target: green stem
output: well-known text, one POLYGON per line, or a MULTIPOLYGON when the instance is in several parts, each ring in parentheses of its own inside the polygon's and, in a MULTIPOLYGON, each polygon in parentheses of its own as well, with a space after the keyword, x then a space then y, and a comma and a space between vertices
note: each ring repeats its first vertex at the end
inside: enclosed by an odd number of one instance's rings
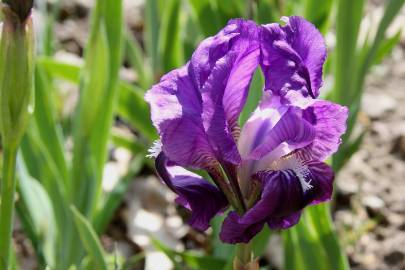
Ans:
POLYGON ((258 261, 254 259, 252 249, 252 242, 245 244, 238 244, 236 248, 236 255, 234 260, 233 269, 236 270, 258 270, 259 268, 258 261))
POLYGON ((237 257, 242 264, 245 265, 251 262, 253 256, 252 255, 251 243, 247 243, 249 244, 238 244, 237 247, 237 257))
POLYGON ((11 241, 13 220, 14 208, 14 202, 15 188, 16 184, 15 175, 16 157, 17 151, 16 147, 10 147, 4 144, 3 159, 3 175, 1 183, 1 194, 0 217, 0 265, 2 266, 0 269, 8 270, 10 267, 11 241))

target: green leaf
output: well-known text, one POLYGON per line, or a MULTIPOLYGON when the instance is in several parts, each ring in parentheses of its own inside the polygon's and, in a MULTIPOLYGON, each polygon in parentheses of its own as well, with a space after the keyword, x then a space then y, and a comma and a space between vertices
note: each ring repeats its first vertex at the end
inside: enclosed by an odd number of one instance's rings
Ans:
POLYGON ((226 266, 226 261, 223 260, 215 257, 209 256, 205 256, 194 252, 188 251, 190 252, 186 252, 180 253, 180 255, 183 259, 184 262, 189 268, 194 269, 208 270, 215 269, 222 269, 226 266))
POLYGON ((320 242, 323 244, 325 252, 330 269, 335 270, 345 270, 350 269, 348 261, 345 253, 339 242, 339 239, 337 234, 331 217, 330 208, 328 203, 323 203, 319 205, 312 206, 307 209, 305 213, 312 222, 314 229, 317 233, 320 242))
POLYGON ((367 132, 367 130, 365 130, 355 139, 352 141, 346 143, 342 146, 341 147, 338 154, 334 155, 333 160, 333 168, 335 172, 337 172, 347 163, 354 153, 356 153, 360 147, 363 141, 364 137, 367 132))
POLYGON ((284 257, 285 269, 321 270, 325 269, 336 270, 349 270, 349 265, 343 250, 340 245, 337 234, 334 229, 329 210, 328 204, 324 203, 319 205, 313 206, 306 208, 300 221, 297 225, 283 233, 284 245, 284 257))
POLYGON ((34 115, 35 124, 38 131, 39 138, 42 142, 44 147, 43 150, 46 151, 50 158, 49 162, 52 162, 59 172, 60 177, 54 179, 66 188, 68 187, 68 173, 67 164, 64 152, 64 145, 63 147, 64 140, 61 127, 56 120, 56 114, 54 106, 54 97, 52 96, 53 86, 48 75, 40 65, 38 65, 35 74, 35 88, 36 86, 35 97, 37 106, 34 115))
POLYGON ((141 88, 148 89, 153 82, 152 76, 153 78, 152 70, 147 61, 142 50, 141 46, 136 38, 132 37, 132 35, 127 31, 125 43, 126 47, 126 55, 131 65, 137 73, 138 82, 141 88))
POLYGON ((175 266, 175 269, 196 269, 202 270, 223 269, 226 265, 226 261, 215 257, 202 255, 198 253, 192 251, 178 252, 170 248, 159 241, 159 240, 152 238, 152 242, 156 249, 161 251, 172 261, 175 266), (182 266, 184 265, 188 266, 186 268, 182 266))
POLYGON ((304 17, 308 20, 312 22, 324 35, 328 29, 329 23, 329 18, 332 11, 333 4, 333 0, 326 0, 322 1, 316 0, 305 0, 304 3, 304 17))
POLYGON ((63 267, 67 266, 69 259, 65 254, 69 249, 71 234, 71 227, 70 212, 67 205, 67 196, 66 191, 62 182, 57 180, 62 179, 62 177, 58 169, 55 165, 54 161, 47 151, 43 151, 47 147, 43 145, 46 138, 40 138, 36 126, 32 123, 21 145, 21 152, 30 175, 39 180, 51 199, 58 229, 58 232, 63 231, 63 234, 58 234, 57 260, 58 266, 63 267))
POLYGON ((253 243, 253 252, 255 257, 259 257, 262 256, 266 249, 271 235, 271 232, 268 226, 265 226, 261 232, 254 237, 252 241, 253 243))
POLYGON ((56 266, 56 252, 55 252, 57 236, 57 230, 53 207, 51 200, 46 191, 40 183, 28 174, 24 166, 22 158, 18 158, 18 191, 20 198, 17 203, 17 210, 24 226, 30 236, 35 250, 43 266, 47 265, 53 268, 56 266))
POLYGON ((284 256, 284 270, 305 270, 305 263, 302 258, 300 253, 296 251, 299 250, 298 237, 296 233, 296 231, 290 230, 283 232, 284 256))
POLYGON ((132 162, 128 174, 122 178, 113 189, 112 191, 108 192, 104 199, 101 203, 95 216, 94 225, 95 230, 100 234, 104 232, 109 222, 112 218, 116 210, 119 206, 122 201, 125 194, 135 175, 137 175, 142 168, 144 161, 144 154, 139 154, 141 155, 136 156, 132 162))
POLYGON ((145 25, 144 38, 146 46, 146 51, 149 58, 150 56, 152 66, 152 70, 154 75, 158 74, 160 70, 160 61, 158 51, 160 25, 158 7, 157 0, 147 0, 145 8, 145 25))
POLYGON ((81 66, 73 65, 75 64, 66 63, 47 57, 42 57, 37 59, 37 64, 41 66, 50 74, 51 74, 56 77, 62 78, 70 82, 72 82, 78 84, 80 78, 81 66))
POLYGON ((388 38, 382 42, 380 46, 376 52, 376 54, 373 61, 373 65, 378 64, 380 64, 385 57, 392 52, 393 48, 398 44, 399 44, 401 36, 402 31, 400 29, 396 34, 389 38, 388 38))
POLYGON ((135 154, 144 153, 146 157, 147 151, 147 147, 144 143, 134 136, 130 136, 130 137, 113 131, 112 135, 111 136, 111 140, 115 146, 124 148, 131 152, 135 155, 135 154))
POLYGON ((143 97, 144 93, 141 89, 134 87, 126 83, 122 82, 119 85, 120 90, 119 99, 119 103, 117 107, 117 111, 120 116, 143 135, 147 139, 151 142, 157 138, 157 133, 150 120, 150 115, 149 108, 143 97))
POLYGON ((141 261, 145 259, 145 253, 143 252, 141 252, 129 258, 124 264, 121 269, 124 270, 130 270, 134 269, 135 266, 141 261))
MULTIPOLYGON (((101 178, 101 172, 98 167, 99 163, 98 161, 101 157, 96 155, 92 150, 96 147, 93 143, 93 136, 96 136, 95 132, 102 133, 96 127, 98 118, 103 108, 103 98, 106 92, 109 74, 109 54, 108 50, 107 37, 104 26, 100 24, 100 28, 96 28, 97 34, 92 35, 87 49, 86 62, 85 66, 82 70, 82 78, 80 86, 80 96, 74 120, 74 139, 73 156, 71 176, 72 188, 70 191, 76 206, 87 215, 91 212, 93 207, 92 203, 96 195, 99 191, 101 178)), ((99 145, 99 147, 104 147, 104 145, 99 145)))
POLYGON ((212 236, 211 239, 212 253, 215 257, 220 258, 226 260, 230 260, 232 266, 233 256, 235 253, 236 246, 234 245, 223 243, 219 238, 220 231, 224 220, 227 215, 225 212, 224 215, 218 215, 213 218, 211 222, 211 226, 213 230, 212 236))
POLYGON ((266 24, 277 21, 281 17, 279 13, 278 13, 274 4, 273 1, 263 0, 259 0, 255 2, 257 2, 257 6, 256 10, 255 19, 258 23, 262 24, 266 24))
POLYGON ((180 14, 181 0, 166 0, 166 6, 163 12, 163 16, 159 40, 160 49, 159 47, 160 57, 162 64, 163 72, 167 72, 183 64, 183 52, 181 36, 181 12, 180 14))
POLYGON ((236 18, 241 18, 243 17, 248 18, 250 14, 248 14, 250 9, 249 5, 252 5, 251 1, 239 0, 216 0, 216 5, 218 9, 218 14, 220 15, 221 19, 221 24, 224 25, 231 19, 236 18))
MULTIPOLYGON (((150 120, 149 108, 143 97, 145 91, 139 87, 133 86, 121 80, 118 84, 119 98, 116 110, 119 115, 146 138, 152 142, 157 137, 157 133, 150 120)), ((42 58, 39 63, 54 76, 67 80, 73 83, 79 83, 80 66, 60 62, 56 60, 48 58, 42 58)))
POLYGON ((99 243, 98 237, 88 220, 73 206, 71 206, 71 210, 73 214, 77 230, 78 230, 80 238, 86 250, 90 256, 92 260, 97 267, 96 269, 104 270, 108 270, 107 264, 105 260, 105 255, 100 242, 99 243))
POLYGON ((206 36, 211 36, 217 33, 222 26, 221 20, 216 9, 215 9, 210 0, 187 0, 192 8, 194 17, 205 37, 206 36))
POLYGON ((122 64, 123 42, 123 35, 122 37, 123 26, 122 0, 104 0, 106 5, 104 17, 108 44, 108 52, 107 54, 109 58, 108 81, 104 90, 104 93, 101 93, 103 97, 98 112, 98 116, 94 126, 93 127, 93 133, 91 138, 92 152, 95 158, 96 168, 100 176, 102 174, 104 165, 107 155, 107 146, 113 121, 113 116, 118 98, 117 94, 118 90, 119 70, 122 64))
POLYGON ((247 100, 239 119, 240 126, 243 126, 244 124, 248 119, 253 111, 255 110, 259 103, 262 96, 264 84, 264 78, 262 72, 258 69, 255 73, 253 77, 248 96, 247 100))
POLYGON ((358 35, 363 12, 364 0, 353 1, 349 0, 340 0, 338 3, 338 8, 336 22, 336 37, 337 41, 335 54, 334 58, 335 62, 334 72, 335 78, 334 100, 344 105, 350 105, 352 92, 357 90, 353 88, 353 81, 355 80, 356 62, 356 48, 358 35))
MULTIPOLYGON (((354 89, 355 91, 352 96, 352 101, 360 102, 361 95, 365 77, 370 68, 376 60, 376 57, 381 45, 385 39, 385 34, 387 29, 395 17, 398 13, 405 2, 405 0, 388 0, 386 4, 383 17, 379 23, 376 34, 371 46, 368 51, 362 62, 358 65, 357 76, 354 81, 354 89)), ((346 136, 349 136, 351 130, 349 130, 349 134, 346 136)))

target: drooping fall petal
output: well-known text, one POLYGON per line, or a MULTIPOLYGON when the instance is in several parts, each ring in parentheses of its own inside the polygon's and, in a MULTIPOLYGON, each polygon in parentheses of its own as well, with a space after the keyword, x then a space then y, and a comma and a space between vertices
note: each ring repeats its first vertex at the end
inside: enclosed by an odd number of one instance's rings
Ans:
POLYGON ((184 169, 171 163, 162 152, 157 158, 155 162, 157 171, 160 177, 169 188, 178 195, 177 202, 191 211, 191 217, 188 222, 193 228, 204 231, 209 227, 210 220, 217 214, 227 207, 228 203, 222 192, 212 184, 198 175, 184 169))

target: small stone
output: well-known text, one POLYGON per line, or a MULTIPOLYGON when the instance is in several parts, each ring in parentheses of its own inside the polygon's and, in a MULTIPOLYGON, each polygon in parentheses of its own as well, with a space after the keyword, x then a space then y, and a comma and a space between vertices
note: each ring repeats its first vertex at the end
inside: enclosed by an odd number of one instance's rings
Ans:
POLYGON ((404 231, 405 231, 405 223, 401 224, 398 228, 399 230, 404 231))
POLYGON ((390 265, 396 265, 400 263, 404 260, 405 256, 404 253, 401 252, 396 250, 397 251, 393 251, 384 256, 384 261, 390 265))
POLYGON ((402 159, 405 160, 405 135, 400 135, 395 139, 392 147, 391 152, 392 153, 398 156, 402 159))
POLYGON ((395 110, 395 109, 397 105, 397 101, 393 98, 387 95, 379 93, 368 93, 366 92, 363 97, 362 102, 362 108, 365 113, 373 119, 378 119, 386 113, 395 110))
POLYGON ((375 217, 376 216, 381 215, 381 211, 385 206, 385 202, 377 196, 370 195, 365 197, 364 197, 362 201, 368 213, 371 217, 375 217))

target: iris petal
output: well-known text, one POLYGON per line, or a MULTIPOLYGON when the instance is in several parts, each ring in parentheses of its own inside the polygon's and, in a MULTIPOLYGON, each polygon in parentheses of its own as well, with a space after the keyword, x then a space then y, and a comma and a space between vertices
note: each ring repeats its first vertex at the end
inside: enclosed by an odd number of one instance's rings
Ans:
POLYGON ((286 112, 275 125, 273 128, 269 129, 267 133, 263 136, 262 141, 249 155, 249 159, 259 160, 277 148, 280 144, 285 142, 289 147, 289 153, 296 149, 309 145, 315 139, 315 130, 310 123, 301 117, 299 110, 293 107, 289 107, 286 112))
POLYGON ((328 101, 318 100, 303 111, 303 118, 313 125, 316 131, 316 135, 313 143, 308 148, 315 159, 324 160, 337 151, 341 141, 340 137, 346 132, 346 122, 348 115, 348 108, 328 101))
POLYGON ((240 164, 240 156, 235 141, 239 131, 237 120, 246 100, 248 88, 254 72, 259 64, 260 49, 259 38, 259 28, 253 21, 239 20, 231 20, 226 27, 216 35, 203 41, 194 53, 188 64, 165 75, 158 84, 154 85, 148 92, 145 98, 151 105, 152 119, 161 136, 162 148, 169 159, 182 166, 206 169, 211 167, 216 163, 221 162, 236 164, 240 164))
POLYGON ((263 191, 260 198, 253 207, 242 216, 235 213, 229 214, 223 225, 221 233, 221 239, 226 242, 230 243, 247 242, 255 235, 256 229, 266 223, 273 229, 284 229, 293 226, 298 222, 301 210, 306 206, 310 204, 315 204, 330 199, 332 192, 334 174, 328 164, 313 160, 305 160, 305 155, 299 152, 278 161, 271 166, 273 170, 262 171, 255 174, 255 178, 262 183, 263 191))
POLYGON ((242 20, 232 20, 224 30, 214 37, 206 40, 198 47, 191 60, 190 69, 194 69, 192 73, 197 79, 196 84, 201 86, 202 103, 203 109, 202 118, 205 129, 209 138, 215 145, 219 151, 222 158, 226 161, 235 164, 240 163, 240 156, 236 145, 235 140, 239 132, 238 121, 239 115, 246 101, 248 89, 254 72, 258 65, 260 52, 259 47, 259 31, 254 22, 242 20))
POLYGON ((301 211, 298 211, 284 217, 270 217, 267 221, 267 223, 270 228, 275 230, 280 229, 286 229, 291 227, 297 224, 298 223, 301 216, 301 211))
POLYGON ((282 19, 287 23, 284 27, 277 24, 271 24, 263 26, 262 37, 262 56, 261 65, 266 79, 265 84, 267 89, 280 96, 288 102, 296 102, 303 98, 316 98, 319 94, 319 89, 322 84, 322 69, 327 53, 325 43, 320 32, 311 23, 300 17, 296 16, 282 19))
POLYGON ((226 199, 222 192, 216 187, 198 175, 186 170, 181 167, 173 165, 162 152, 156 159, 155 163, 157 171, 160 177, 170 189, 178 195, 177 202, 191 211, 191 217, 188 222, 193 228, 204 231, 209 227, 209 223, 212 218, 226 208, 228 204, 226 199))
POLYGON ((205 133, 201 118, 202 108, 200 94, 194 89, 193 84, 187 72, 187 67, 183 67, 166 74, 158 84, 154 85, 152 89, 147 92, 145 99, 151 104, 151 109, 152 121, 158 130, 161 137, 162 149, 169 159, 180 165, 198 168, 206 168, 216 161, 215 153, 210 144, 205 133))

